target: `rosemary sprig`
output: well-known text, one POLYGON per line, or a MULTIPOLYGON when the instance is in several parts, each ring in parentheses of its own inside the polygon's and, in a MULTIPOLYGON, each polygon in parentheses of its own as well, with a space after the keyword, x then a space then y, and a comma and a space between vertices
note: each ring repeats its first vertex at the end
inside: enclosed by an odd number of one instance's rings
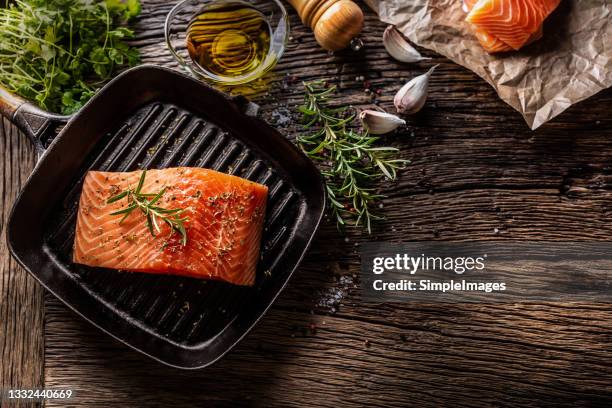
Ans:
POLYGON ((156 205, 166 192, 167 188, 163 187, 158 193, 154 194, 141 192, 143 187, 146 175, 146 170, 143 170, 136 189, 129 189, 109 198, 106 204, 110 204, 126 198, 128 203, 127 208, 112 212, 111 215, 123 215, 119 223, 122 223, 134 210, 140 210, 145 216, 147 226, 152 236, 156 237, 156 233, 161 232, 160 221, 169 225, 172 231, 180 234, 182 238, 181 242, 184 247, 187 243, 187 236, 184 224, 189 218, 180 216, 187 210, 183 208, 167 209, 156 205))
POLYGON ((380 138, 369 135, 366 130, 357 133, 351 126, 356 114, 348 107, 330 107, 329 98, 336 90, 335 86, 327 87, 323 81, 304 82, 305 94, 304 104, 297 109, 303 114, 304 128, 312 130, 307 134, 298 136, 297 143, 310 158, 323 164, 322 174, 326 180, 326 187, 330 208, 340 228, 344 227, 351 219, 354 226, 362 226, 371 234, 371 221, 382 218, 373 212, 373 206, 385 196, 376 193, 372 186, 375 181, 385 177, 390 180, 395 180, 398 171, 410 161, 397 158, 397 148, 374 145, 380 138))

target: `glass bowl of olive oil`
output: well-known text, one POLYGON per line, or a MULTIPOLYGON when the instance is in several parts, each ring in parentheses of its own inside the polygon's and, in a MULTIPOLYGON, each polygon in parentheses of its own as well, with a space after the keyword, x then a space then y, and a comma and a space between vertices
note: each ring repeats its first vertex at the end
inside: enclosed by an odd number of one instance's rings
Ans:
POLYGON ((165 35, 167 46, 180 65, 196 76, 220 85, 238 85, 247 83, 261 77, 275 66, 284 51, 289 33, 287 12, 279 0, 183 0, 174 7, 167 16, 165 24, 165 35))

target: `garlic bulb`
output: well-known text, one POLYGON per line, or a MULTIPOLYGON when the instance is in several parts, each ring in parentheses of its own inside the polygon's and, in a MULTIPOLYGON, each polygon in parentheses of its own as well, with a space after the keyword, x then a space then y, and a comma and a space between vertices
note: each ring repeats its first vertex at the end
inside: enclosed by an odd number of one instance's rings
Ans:
POLYGON ((384 32, 383 37, 383 43, 388 53, 395 59, 399 61, 408 63, 431 59, 427 57, 424 57, 413 47, 409 43, 393 25, 389 25, 384 32))
POLYGON ((405 114, 412 114, 421 110, 425 103, 428 95, 428 90, 429 78, 438 65, 435 65, 426 73, 414 78, 404 85, 397 93, 394 98, 394 105, 398 113, 405 114))
POLYGON ((365 110, 359 113, 359 118, 362 124, 370 133, 375 135, 389 133, 397 128, 406 124, 405 120, 400 118, 395 115, 383 112, 371 110, 365 110))

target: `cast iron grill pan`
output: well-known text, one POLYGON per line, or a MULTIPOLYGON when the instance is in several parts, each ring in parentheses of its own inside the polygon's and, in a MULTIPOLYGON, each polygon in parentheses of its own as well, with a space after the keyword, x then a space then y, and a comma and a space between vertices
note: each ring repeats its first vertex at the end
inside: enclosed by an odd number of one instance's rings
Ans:
POLYGON ((302 257, 317 228, 324 206, 324 195, 320 176, 312 164, 283 137, 260 120, 244 115, 237 104, 194 80, 169 70, 144 65, 126 72, 110 83, 67 124, 38 164, 15 204, 8 226, 8 242, 15 257, 48 289, 68 305, 94 324, 136 349, 167 364, 183 368, 200 368, 212 363, 239 341, 262 315, 283 288, 302 257), (268 206, 255 287, 249 288, 218 282, 171 276, 133 273, 73 264, 71 259, 78 202, 84 177, 88 170, 125 171, 146 168, 163 168, 176 166, 203 167, 242 177, 269 186, 268 206))

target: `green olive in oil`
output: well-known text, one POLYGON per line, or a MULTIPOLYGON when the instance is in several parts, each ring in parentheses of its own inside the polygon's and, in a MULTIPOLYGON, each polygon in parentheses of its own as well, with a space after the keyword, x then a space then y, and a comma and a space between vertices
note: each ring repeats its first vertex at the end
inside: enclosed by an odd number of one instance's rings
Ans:
POLYGON ((223 77, 238 77, 246 75, 254 71, 264 63, 270 49, 271 29, 267 20, 262 13, 248 4, 238 1, 217 2, 202 9, 191 21, 187 30, 187 48, 191 59, 203 69, 215 75, 223 77))

